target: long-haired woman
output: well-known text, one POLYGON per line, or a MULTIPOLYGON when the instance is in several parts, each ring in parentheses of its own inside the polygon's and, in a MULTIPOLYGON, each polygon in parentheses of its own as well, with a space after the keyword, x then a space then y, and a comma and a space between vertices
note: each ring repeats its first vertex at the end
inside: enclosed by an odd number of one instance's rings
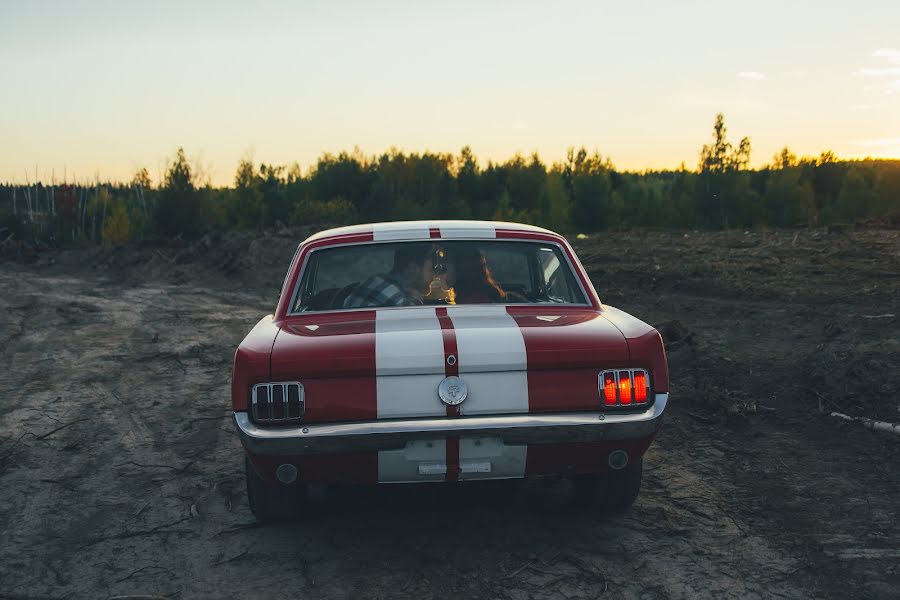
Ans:
POLYGON ((457 304, 469 304, 502 302, 506 300, 507 294, 493 279, 486 259, 475 245, 464 243, 447 245, 445 252, 452 265, 453 273, 451 278, 457 304))

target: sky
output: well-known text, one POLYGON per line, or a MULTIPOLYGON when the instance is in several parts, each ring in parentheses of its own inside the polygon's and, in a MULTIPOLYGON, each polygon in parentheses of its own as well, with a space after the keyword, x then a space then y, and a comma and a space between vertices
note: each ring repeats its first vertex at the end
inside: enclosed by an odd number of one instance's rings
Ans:
POLYGON ((0 181, 68 180, 127 180, 143 166, 155 181, 180 145, 215 184, 230 184, 240 158, 273 164, 299 163, 305 172, 323 152, 359 149, 368 156, 388 150, 457 152, 467 144, 483 162, 536 152, 548 163, 562 159, 570 146, 583 146, 609 157, 618 169, 696 168, 700 147, 709 141, 716 112, 724 113, 730 139, 752 138, 752 165, 764 165, 786 144, 797 155, 817 155, 828 148, 842 157, 900 157, 900 1, 680 1, 530 1, 377 2, 86 1, 0 0, 0 181))

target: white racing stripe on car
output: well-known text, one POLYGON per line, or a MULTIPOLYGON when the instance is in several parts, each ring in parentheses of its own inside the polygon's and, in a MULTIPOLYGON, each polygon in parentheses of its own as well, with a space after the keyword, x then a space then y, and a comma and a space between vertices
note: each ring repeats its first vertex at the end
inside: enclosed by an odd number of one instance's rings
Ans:
POLYGON ((462 226, 444 226, 440 227, 441 239, 464 238, 496 238, 496 230, 492 225, 485 223, 467 223, 462 226))
MULTIPOLYGON (((377 418, 388 418, 416 416, 446 416, 446 408, 437 396, 437 388, 444 375, 444 348, 440 323, 434 308, 417 307, 413 308, 396 308, 376 311, 375 343, 376 365, 377 418)), ((444 475, 438 467, 443 465, 446 473, 446 444, 442 439, 426 442, 411 442, 403 449, 378 452, 378 482, 443 481, 444 475)))
POLYGON ((401 222, 396 223, 381 223, 373 225, 373 241, 399 240, 426 239, 430 239, 430 230, 427 224, 418 223, 414 224, 401 222))
POLYGON ((461 415, 528 412, 527 355, 523 336, 517 323, 507 312, 505 306, 448 307, 448 315, 453 323, 457 339, 459 374, 468 386, 468 397, 460 406, 461 415))
POLYGON ((444 375, 444 352, 441 328, 434 308, 416 307, 376 310, 375 337, 377 407, 377 418, 387 418, 409 416, 446 416, 446 410, 437 395, 437 388, 444 375))
MULTIPOLYGON (((437 398, 437 388, 444 375, 444 348, 440 323, 434 308, 418 307, 376 311, 376 377, 378 418, 413 416, 445 416, 446 408, 437 398)), ((459 373, 468 386, 468 398, 460 405, 461 415, 528 412, 527 355, 523 337, 518 325, 503 306, 448 307, 448 314, 453 324, 457 342, 459 373)), ((527 455, 527 446, 506 446, 497 438, 481 437, 459 439, 459 479, 495 479, 524 477, 527 455)), ((405 448, 378 452, 378 482, 443 481, 447 470, 446 440, 409 442, 405 448)))

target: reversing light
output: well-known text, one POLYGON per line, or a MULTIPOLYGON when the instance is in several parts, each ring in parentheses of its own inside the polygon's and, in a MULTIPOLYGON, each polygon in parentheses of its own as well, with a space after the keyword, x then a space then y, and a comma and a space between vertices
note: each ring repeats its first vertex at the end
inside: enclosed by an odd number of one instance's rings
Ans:
POLYGON ((603 389, 604 401, 606 405, 615 405, 617 398, 616 380, 614 372, 608 372, 603 373, 603 389))

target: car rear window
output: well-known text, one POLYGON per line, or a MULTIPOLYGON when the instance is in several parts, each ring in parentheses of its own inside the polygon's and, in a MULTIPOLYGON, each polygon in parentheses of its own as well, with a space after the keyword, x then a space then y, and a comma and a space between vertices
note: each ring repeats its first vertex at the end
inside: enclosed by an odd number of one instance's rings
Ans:
POLYGON ((313 251, 304 265, 292 312, 304 312, 399 306, 485 304, 587 304, 585 295, 577 280, 570 264, 558 245, 532 241, 459 241, 432 240, 336 246, 313 251))

